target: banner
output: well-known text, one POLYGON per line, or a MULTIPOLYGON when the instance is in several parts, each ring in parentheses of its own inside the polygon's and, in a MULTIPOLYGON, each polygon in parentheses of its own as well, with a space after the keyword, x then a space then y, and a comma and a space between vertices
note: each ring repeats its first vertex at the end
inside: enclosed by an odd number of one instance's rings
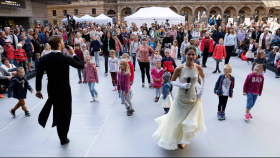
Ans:
POLYGON ((17 8, 26 8, 25 1, 17 0, 0 0, 0 7, 4 7, 17 8))

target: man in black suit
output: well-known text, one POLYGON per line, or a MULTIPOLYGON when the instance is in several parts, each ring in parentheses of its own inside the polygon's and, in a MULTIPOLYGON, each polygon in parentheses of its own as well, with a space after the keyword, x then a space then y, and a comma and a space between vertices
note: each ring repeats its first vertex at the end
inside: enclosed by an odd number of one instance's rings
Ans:
POLYGON ((72 47, 69 47, 69 52, 72 57, 63 55, 61 51, 64 47, 64 43, 62 37, 57 35, 50 37, 48 42, 53 50, 48 54, 40 58, 36 78, 36 96, 41 99, 43 99, 43 96, 41 92, 42 84, 42 78, 45 70, 48 77, 48 84, 47 89, 49 97, 40 114, 38 119, 39 123, 44 128, 53 104, 53 122, 52 127, 57 126, 57 131, 62 145, 69 143, 67 136, 69 129, 71 117, 72 109, 72 100, 70 83, 69 76, 69 65, 78 69, 83 69, 84 66, 81 60, 76 56, 72 47))
POLYGON ((74 30, 76 23, 76 22, 74 18, 73 19, 73 15, 72 15, 70 20, 70 24, 71 28, 73 28, 74 30))

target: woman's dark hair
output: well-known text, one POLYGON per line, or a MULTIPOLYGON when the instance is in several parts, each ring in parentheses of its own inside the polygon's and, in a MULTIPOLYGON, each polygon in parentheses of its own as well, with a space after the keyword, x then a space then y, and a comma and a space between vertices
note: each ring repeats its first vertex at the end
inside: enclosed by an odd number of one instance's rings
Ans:
POLYGON ((9 59, 5 58, 2 58, 1 62, 4 64, 5 61, 9 59))
POLYGON ((72 28, 71 27, 70 32, 71 34, 73 32, 74 34, 74 29, 72 28))
POLYGON ((227 37, 230 33, 231 28, 233 30, 232 33, 233 35, 234 33, 234 28, 233 27, 229 27, 228 30, 228 32, 227 37))
POLYGON ((108 39, 107 36, 108 33, 110 34, 110 38, 111 40, 112 36, 111 32, 108 32, 107 31, 106 35, 106 39, 108 39))
POLYGON ((192 45, 188 45, 190 46, 187 46, 185 50, 185 53, 186 55, 189 50, 194 50, 196 54, 196 48, 192 45))
POLYGON ((275 34, 278 36, 280 36, 280 32, 280 28, 277 29, 275 34), (279 30, 279 33, 276 32, 278 32, 279 30))
POLYGON ((46 31, 45 33, 45 37, 48 32, 49 35, 49 31, 46 31))

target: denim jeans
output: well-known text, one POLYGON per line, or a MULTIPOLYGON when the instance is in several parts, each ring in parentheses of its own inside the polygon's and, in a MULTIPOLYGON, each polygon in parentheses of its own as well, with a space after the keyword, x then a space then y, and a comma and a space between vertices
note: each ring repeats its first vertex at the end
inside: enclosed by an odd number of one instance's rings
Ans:
POLYGON ((186 63, 186 56, 184 55, 182 55, 182 59, 183 58, 181 62, 183 64, 185 61, 186 63))
POLYGON ((83 69, 78 69, 77 68, 78 72, 79 79, 81 82, 83 74, 83 69))
POLYGON ((95 63, 98 67, 99 65, 99 56, 100 52, 98 51, 94 51, 95 61, 95 63))
POLYGON ((94 97, 96 96, 94 95, 98 95, 98 93, 95 89, 95 83, 88 83, 89 90, 93 98, 94 97))
POLYGON ((240 57, 242 52, 244 51, 241 49, 237 49, 238 58, 239 57, 240 57))
POLYGON ((132 58, 134 69, 137 67, 135 67, 136 59, 136 54, 134 53, 130 54, 132 55, 132 58))
POLYGON ((17 67, 19 67, 18 62, 17 64, 16 59, 10 59, 9 62, 11 64, 13 64, 17 67))
POLYGON ((247 93, 247 104, 246 108, 249 109, 251 109, 254 105, 257 99, 258 95, 250 93, 247 93))

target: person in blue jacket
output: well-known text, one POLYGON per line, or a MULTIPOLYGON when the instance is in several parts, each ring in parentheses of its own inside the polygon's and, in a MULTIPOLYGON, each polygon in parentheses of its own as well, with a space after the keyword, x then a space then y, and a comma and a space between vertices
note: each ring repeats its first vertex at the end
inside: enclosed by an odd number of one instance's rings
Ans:
POLYGON ((24 111, 26 116, 30 116, 30 114, 25 105, 25 100, 23 99, 26 99, 27 91, 28 89, 31 93, 32 95, 33 91, 33 90, 26 78, 23 76, 25 76, 25 72, 23 67, 18 67, 17 70, 17 75, 11 79, 10 86, 9 84, 8 91, 8 98, 14 97, 12 98, 18 99, 18 102, 13 109, 10 110, 11 115, 14 117, 16 117, 15 112, 19 107, 22 107, 23 111, 24 111))
POLYGON ((219 76, 219 77, 215 85, 214 92, 216 94, 219 96, 219 100, 217 116, 219 120, 225 120, 225 110, 228 98, 228 97, 232 98, 233 96, 233 91, 235 80, 233 76, 231 76, 232 68, 232 66, 228 64, 227 63, 224 67, 224 74, 219 76))

